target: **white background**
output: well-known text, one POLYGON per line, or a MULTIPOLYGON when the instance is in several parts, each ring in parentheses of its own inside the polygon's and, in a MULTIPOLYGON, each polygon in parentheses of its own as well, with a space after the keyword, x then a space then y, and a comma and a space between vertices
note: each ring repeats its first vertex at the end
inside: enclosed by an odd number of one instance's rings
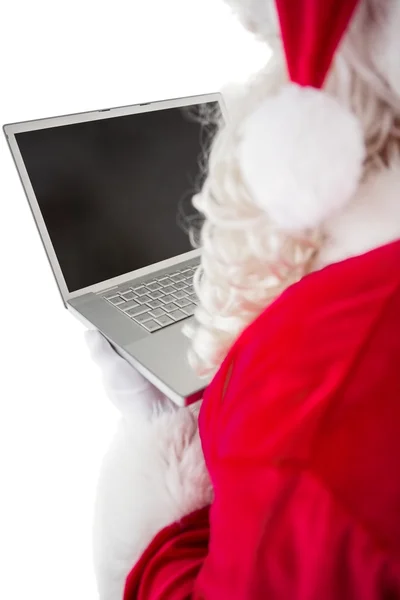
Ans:
MULTIPOLYGON (((100 462, 114 428, 117 416, 104 396, 98 372, 89 360, 83 341, 82 326, 64 310, 5 141, 1 135, 0 144, 0 336, 0 597, 5 600, 29 598, 44 600, 95 600, 96 593, 91 561, 91 519, 96 480, 100 462)), ((1 66, 0 124, 172 97, 217 91, 224 83, 241 80, 264 63, 266 50, 243 31, 221 0, 139 0, 106 2, 37 0, 33 2, 10 0, 2 3, 0 48, 1 66)))

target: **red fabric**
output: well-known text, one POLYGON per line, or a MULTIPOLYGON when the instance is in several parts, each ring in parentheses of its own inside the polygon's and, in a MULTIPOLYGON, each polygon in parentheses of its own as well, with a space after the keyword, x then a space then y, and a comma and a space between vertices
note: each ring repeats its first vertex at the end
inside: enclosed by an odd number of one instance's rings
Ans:
POLYGON ((209 532, 208 506, 186 517, 180 523, 174 523, 159 533, 152 544, 146 550, 137 566, 130 574, 127 579, 124 598, 131 600, 148 600, 154 597, 155 572, 157 580, 157 598, 190 598, 194 582, 208 552, 209 532), (163 574, 159 579, 158 574, 163 574))
POLYGON ((311 274, 290 288, 244 332, 232 349, 207 392, 201 412, 200 426, 205 455, 214 485, 215 500, 208 514, 205 510, 160 533, 130 575, 124 600, 266 600, 391 600, 400 599, 400 257, 400 241, 311 274))
POLYGON ((331 64, 335 52, 347 28, 354 11, 360 0, 275 0, 279 17, 281 32, 290 79, 294 82, 303 86, 322 87, 324 81, 331 64))

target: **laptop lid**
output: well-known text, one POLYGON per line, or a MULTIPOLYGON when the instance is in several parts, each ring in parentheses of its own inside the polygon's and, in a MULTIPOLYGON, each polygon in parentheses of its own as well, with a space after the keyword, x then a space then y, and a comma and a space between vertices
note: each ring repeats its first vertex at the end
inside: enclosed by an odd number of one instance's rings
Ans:
POLYGON ((83 293, 98 291, 199 254, 192 249, 189 238, 180 222, 179 213, 182 207, 200 187, 204 178, 204 155, 213 133, 213 125, 205 128, 199 117, 205 110, 224 112, 221 94, 208 95, 144 104, 8 125, 4 129, 35 220, 64 302, 83 293))

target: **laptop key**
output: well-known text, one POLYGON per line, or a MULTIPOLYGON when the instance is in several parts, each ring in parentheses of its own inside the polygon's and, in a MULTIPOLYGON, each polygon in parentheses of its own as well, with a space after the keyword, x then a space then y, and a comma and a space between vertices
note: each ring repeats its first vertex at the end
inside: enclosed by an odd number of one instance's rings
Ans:
POLYGON ((181 308, 187 306, 191 303, 189 299, 185 298, 181 299, 176 299, 175 302, 176 305, 181 308))
POLYGON ((148 295, 141 295, 135 300, 140 304, 145 304, 153 299, 148 295))
POLYGON ((139 296, 141 296, 147 294, 147 292, 146 288, 142 285, 142 286, 137 287, 132 290, 139 296))
POLYGON ((171 275, 171 278, 173 282, 180 282, 184 280, 185 278, 184 276, 180 274, 175 274, 177 275, 171 275))
POLYGON ((114 290, 107 292, 103 297, 108 300, 109 300, 119 295, 115 289, 114 290))
POLYGON ((133 317, 133 318, 136 322, 140 324, 144 324, 147 321, 151 320, 151 317, 149 313, 147 311, 146 313, 140 314, 133 317))
POLYGON ((190 304, 186 306, 181 309, 189 316, 192 316, 194 313, 197 307, 195 304, 190 304))
POLYGON ((128 300, 127 302, 124 298, 123 301, 124 302, 117 304, 119 305, 115 305, 120 309, 123 310, 126 304, 128 304, 128 300))
POLYGON ((172 319, 167 315, 163 315, 157 318, 157 322, 162 326, 164 327, 174 323, 174 320, 172 319))
POLYGON ((149 307, 145 305, 140 306, 139 304, 139 306, 128 309, 126 312, 130 317, 134 317, 136 316, 144 313, 149 312, 149 307))
POLYGON ((167 304, 163 305, 163 310, 169 313, 177 309, 177 308, 176 304, 172 303, 167 304))
POLYGON ((170 285, 171 283, 169 277, 162 277, 164 278, 160 278, 158 281, 159 284, 164 287, 170 285))
POLYGON ((154 292, 161 289, 161 286, 155 282, 154 283, 150 283, 146 284, 147 291, 154 292))
POLYGON ((149 332, 152 332, 160 329, 161 327, 161 325, 154 320, 150 320, 142 324, 149 332))
POLYGON ((164 293, 163 294, 164 290, 160 291, 155 291, 148 294, 150 298, 154 300, 158 300, 159 298, 163 297, 164 293))
POLYGON ((179 299, 181 299, 187 297, 186 293, 186 289, 185 291, 179 290, 175 290, 173 293, 174 298, 179 299))
POLYGON ((158 308, 149 312, 150 316, 156 318, 163 316, 161 315, 165 315, 165 313, 162 309, 158 308))
POLYGON ((133 308, 140 306, 136 301, 132 300, 127 302, 119 307, 125 312, 130 309, 133 308))
POLYGON ((147 304, 151 309, 155 309, 163 306, 162 302, 161 302, 158 300, 151 300, 153 301, 149 301, 147 304))
POLYGON ((187 287, 187 284, 181 281, 179 282, 174 283, 175 288, 179 290, 184 289, 187 287))
POLYGON ((127 301, 132 300, 136 297, 134 293, 131 291, 127 291, 125 292, 121 292, 122 297, 127 301))
POLYGON ((124 304, 125 300, 119 296, 115 296, 117 297, 109 298, 108 297, 108 301, 114 305, 124 304))
POLYGON ((164 294, 170 294, 177 290, 176 289, 174 286, 170 285, 169 285, 165 287, 164 286, 163 290, 162 290, 164 294))
POLYGON ((175 310, 175 311, 170 313, 169 315, 174 321, 178 321, 188 317, 188 315, 183 312, 184 311, 179 310, 175 310))
POLYGON ((170 295, 165 295, 165 296, 161 298, 161 301, 166 304, 167 304, 174 301, 175 300, 174 296, 170 295))

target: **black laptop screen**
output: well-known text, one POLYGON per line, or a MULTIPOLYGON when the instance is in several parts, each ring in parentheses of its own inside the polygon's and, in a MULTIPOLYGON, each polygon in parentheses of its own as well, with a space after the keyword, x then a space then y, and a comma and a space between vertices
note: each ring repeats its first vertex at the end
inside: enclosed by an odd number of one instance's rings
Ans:
MULTIPOLYGON (((204 175, 203 163, 204 152, 213 134, 212 127, 204 128, 200 119, 195 117, 196 107, 165 109, 25 132, 16 134, 16 140, 69 291, 77 290, 189 251, 191 247, 188 235, 180 223, 179 210, 201 186, 204 175)), ((214 103, 210 103, 209 109, 218 107, 214 103)))

